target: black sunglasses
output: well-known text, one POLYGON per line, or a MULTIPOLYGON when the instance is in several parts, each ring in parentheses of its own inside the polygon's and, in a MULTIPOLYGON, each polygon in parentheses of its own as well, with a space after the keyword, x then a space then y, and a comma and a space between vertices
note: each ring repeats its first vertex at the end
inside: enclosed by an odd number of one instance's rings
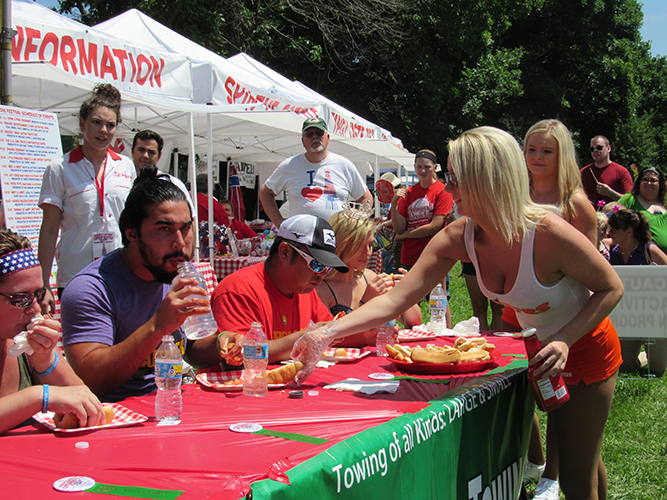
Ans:
POLYGON ((22 292, 11 295, 7 295, 0 292, 0 295, 9 299, 10 304, 16 307, 22 308, 26 308, 32 305, 35 301, 40 302, 44 299, 46 292, 46 288, 42 288, 34 292, 22 292))
POLYGON ((591 146, 590 148, 590 152, 594 152, 595 150, 599 151, 603 150, 605 146, 601 145, 596 145, 598 146, 591 146))

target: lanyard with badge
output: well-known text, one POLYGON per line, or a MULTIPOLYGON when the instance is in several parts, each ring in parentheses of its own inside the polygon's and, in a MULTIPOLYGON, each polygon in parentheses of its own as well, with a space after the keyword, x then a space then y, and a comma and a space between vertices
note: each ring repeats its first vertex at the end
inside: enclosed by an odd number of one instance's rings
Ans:
POLYGON ((115 233, 108 228, 108 223, 104 216, 105 205, 104 201, 105 179, 107 158, 105 158, 102 168, 101 182, 96 175, 94 180, 98 195, 100 206, 100 225, 101 231, 93 233, 93 261, 114 250, 115 248, 115 233))

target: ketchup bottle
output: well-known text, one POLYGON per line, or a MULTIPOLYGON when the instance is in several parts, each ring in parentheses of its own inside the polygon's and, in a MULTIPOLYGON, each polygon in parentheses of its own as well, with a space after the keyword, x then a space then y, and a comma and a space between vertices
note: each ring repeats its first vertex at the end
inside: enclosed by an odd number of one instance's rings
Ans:
MULTIPOLYGON (((570 397, 562 377, 558 374, 542 379, 536 379, 534 372, 539 365, 528 366, 528 379, 539 409, 546 412, 556 409, 568 401, 570 397)), ((521 332, 529 360, 531 360, 542 348, 541 342, 537 337, 535 328, 527 328, 521 332)))

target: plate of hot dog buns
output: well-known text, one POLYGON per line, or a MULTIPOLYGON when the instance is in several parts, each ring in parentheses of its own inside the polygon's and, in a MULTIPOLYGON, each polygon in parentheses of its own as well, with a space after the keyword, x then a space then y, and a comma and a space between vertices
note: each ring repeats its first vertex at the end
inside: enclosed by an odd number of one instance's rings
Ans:
MULTIPOLYGON (((243 370, 222 372, 216 371, 199 371, 195 377, 198 382, 204 386, 225 392, 243 391, 243 370)), ((284 388, 288 383, 293 381, 297 373, 304 365, 300 362, 293 362, 271 370, 267 370, 267 380, 269 389, 273 389, 284 388)))
POLYGON ((486 370, 494 364, 498 356, 493 354, 495 346, 489 343, 483 337, 469 338, 461 337, 456 339, 453 347, 429 345, 425 347, 418 346, 409 347, 398 344, 386 346, 390 361, 396 364, 399 369, 409 372, 439 374, 445 374, 468 373, 486 370))
POLYGON ((89 427, 80 427, 78 419, 74 413, 56 413, 52 412, 42 413, 38 413, 33 416, 35 420, 56 432, 64 432, 68 433, 75 432, 91 431, 108 428, 123 427, 138 424, 147 421, 148 417, 135 412, 117 403, 104 403, 103 407, 105 414, 105 422, 97 426, 89 427))

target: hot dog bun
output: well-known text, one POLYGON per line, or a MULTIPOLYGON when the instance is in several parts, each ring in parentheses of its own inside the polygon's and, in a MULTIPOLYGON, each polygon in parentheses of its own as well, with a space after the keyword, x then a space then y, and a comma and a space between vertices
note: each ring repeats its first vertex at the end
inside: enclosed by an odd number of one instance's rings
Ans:
POLYGON ((461 354, 459 350, 448 347, 428 346, 427 348, 415 347, 412 350, 412 360, 415 362, 438 363, 458 363, 461 359, 461 354))
POLYGON ((485 361, 490 359, 489 352, 483 349, 477 348, 473 348, 461 353, 461 363, 468 363, 485 361))
POLYGON ((285 384, 293 381, 296 375, 304 366, 301 362, 296 361, 293 363, 288 364, 276 369, 267 372, 267 380, 268 384, 285 384))
MULTIPOLYGON (((55 426, 62 429, 78 429, 80 426, 78 418, 75 414, 71 412, 65 413, 55 413, 53 418, 55 426)), ((105 419, 97 425, 106 425, 112 423, 114 416, 114 410, 112 406, 106 405, 103 408, 105 419)))
POLYGON ((62 429, 75 429, 79 428, 79 421, 77 416, 74 413, 69 412, 65 413, 55 413, 53 418, 55 426, 62 429))

